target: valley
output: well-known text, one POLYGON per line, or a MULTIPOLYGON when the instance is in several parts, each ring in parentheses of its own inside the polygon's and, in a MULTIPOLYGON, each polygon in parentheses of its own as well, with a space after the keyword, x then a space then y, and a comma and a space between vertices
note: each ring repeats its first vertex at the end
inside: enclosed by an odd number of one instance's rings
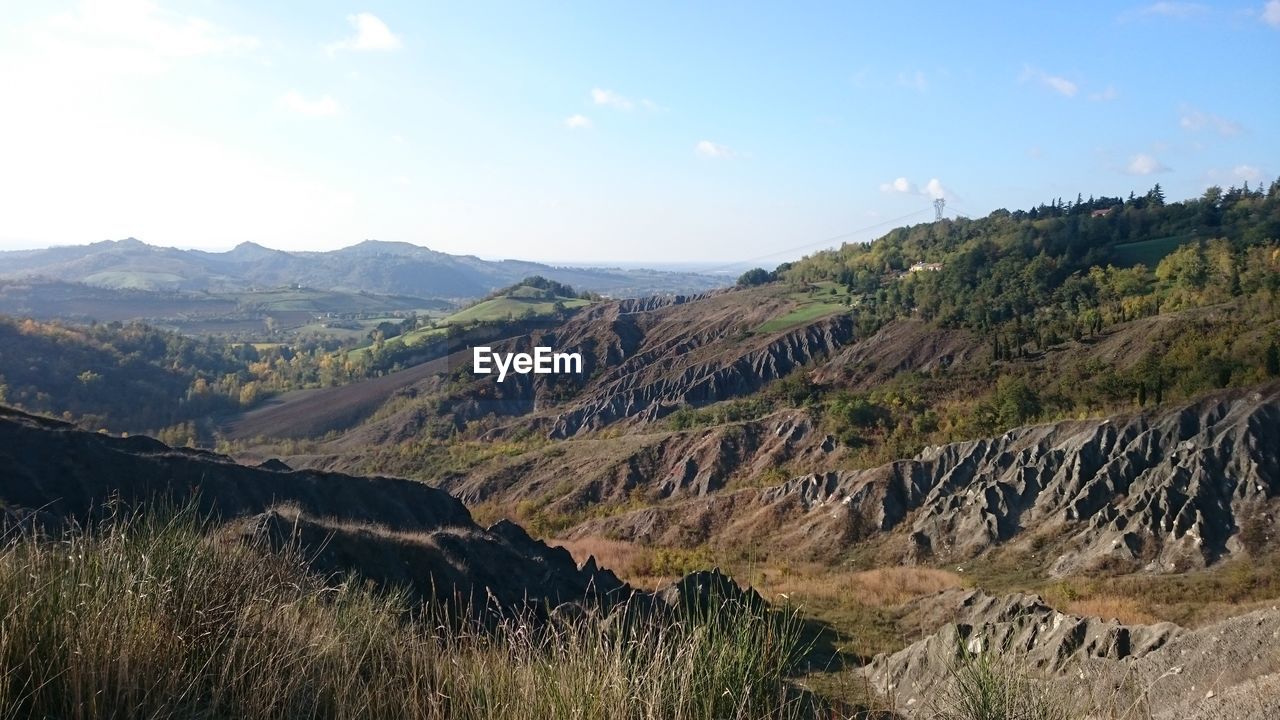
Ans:
MULTIPOLYGON (((1048 702, 1067 703, 1085 674, 1115 691, 1090 698, 1092 711, 1143 717, 1268 717, 1280 666, 1262 639, 1280 622, 1280 553, 1274 540, 1280 485, 1280 253, 1269 233, 1280 212, 1280 188, 1240 197, 1235 213, 1254 228, 1233 239, 1201 227, 1202 236, 1131 265, 1133 235, 1119 232, 1081 250, 1087 220, 1019 215, 923 224, 745 276, 734 288, 612 299, 537 275, 492 291, 459 310, 356 305, 380 317, 367 335, 329 343, 290 337, 255 343, 117 322, 11 321, 0 368, 7 401, 63 420, 12 410, 0 417, 5 522, 52 531, 109 500, 130 507, 161 505, 219 519, 205 532, 223 542, 253 541, 273 553, 305 548, 305 572, 332 583, 352 576, 436 608, 483 593, 506 616, 543 627, 547 612, 642 612, 648 623, 703 593, 743 593, 794 623, 797 656, 772 682, 796 696, 790 708, 909 718, 948 695, 955 673, 983 673, 1016 689, 1038 677, 1048 702), (483 374, 474 365, 479 346, 504 359, 548 347, 580 358, 581 372, 483 374), (1168 675, 1186 652, 1218 653, 1226 636, 1237 674, 1209 661, 1185 664, 1186 682, 1156 696, 1140 687, 1168 675), (126 387, 182 399, 163 417, 124 414, 111 392, 126 387), (37 372, 32 358, 52 356, 88 372, 37 372), (113 422, 161 437, 165 443, 106 427, 113 422)), ((1169 205, 1125 204, 1116 217, 1195 226, 1199 199, 1169 205)), ((261 307, 337 307, 347 295, 294 292, 261 307)))

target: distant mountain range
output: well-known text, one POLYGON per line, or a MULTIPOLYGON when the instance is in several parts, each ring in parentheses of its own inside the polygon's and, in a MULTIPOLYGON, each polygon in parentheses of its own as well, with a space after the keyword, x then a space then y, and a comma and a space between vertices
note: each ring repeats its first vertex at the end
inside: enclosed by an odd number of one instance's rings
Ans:
POLYGON ((618 297, 697 292, 724 284, 724 279, 696 273, 638 269, 557 267, 539 263, 514 260, 489 261, 473 256, 451 255, 408 243, 369 241, 330 252, 285 252, 246 242, 224 253, 159 247, 131 239, 35 250, 0 252, 0 280, 38 277, 116 289, 178 292, 187 291, 234 292, 292 285, 338 290, 447 299, 472 299, 536 274, 574 287, 618 297))

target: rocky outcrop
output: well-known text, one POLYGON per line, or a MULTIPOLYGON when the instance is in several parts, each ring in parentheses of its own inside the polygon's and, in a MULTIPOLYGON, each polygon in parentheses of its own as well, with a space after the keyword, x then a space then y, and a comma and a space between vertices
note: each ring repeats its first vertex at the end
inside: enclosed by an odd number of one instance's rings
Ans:
POLYGON ((687 540, 686 528, 697 528, 703 542, 753 531, 764 541, 802 551, 888 533, 902 537, 902 558, 949 562, 972 557, 1002 543, 1021 543, 1056 575, 1106 568, 1170 572, 1205 566, 1274 535, 1274 521, 1280 489, 1280 385, 1251 390, 1224 392, 1185 406, 1156 413, 1019 428, 997 437, 928 448, 916 457, 867 470, 831 472, 798 477, 778 487, 683 503, 610 519, 578 530, 661 544, 675 538, 687 540), (762 518, 783 519, 761 534, 762 518))
POLYGON ((1229 619, 1193 631, 1171 624, 1125 625, 1113 620, 1064 614, 1049 607, 1037 596, 1020 595, 993 597, 976 590, 951 590, 916 601, 914 611, 949 614, 943 628, 895 653, 877 656, 862 671, 874 689, 893 699, 893 705, 908 718, 929 718, 938 697, 944 695, 961 658, 987 656, 1005 672, 1025 676, 1047 690, 1074 717, 1147 717, 1163 720, 1230 718, 1237 720, 1269 720, 1280 715, 1280 669, 1273 650, 1280 635, 1280 610, 1272 608, 1229 619))
POLYGON ((366 524, 352 524, 302 516, 289 508, 274 509, 236 524, 236 533, 247 539, 263 538, 276 549, 301 545, 313 570, 338 578, 353 571, 383 587, 407 590, 418 600, 447 596, 473 610, 528 608, 537 611, 569 602, 588 602, 596 606, 609 606, 628 599, 633 591, 610 571, 597 568, 593 559, 579 567, 568 552, 533 539, 517 525, 505 520, 485 530, 478 527, 454 526, 406 533, 366 524))
POLYGON ((755 610, 763 610, 768 606, 763 598, 752 588, 743 589, 731 578, 717 569, 692 572, 665 587, 658 590, 655 594, 656 599, 669 608, 675 610, 702 614, 728 603, 755 610))
POLYGON ((690 295, 666 295, 624 299, 618 302, 617 306, 618 312, 624 314, 640 312, 649 312, 660 308, 692 302, 713 296, 714 292, 708 292, 690 295))
MULTIPOLYGON (((657 375, 639 371, 654 362, 653 358, 641 356, 609 370, 610 380, 580 404, 559 414, 553 421, 550 434, 556 438, 570 437, 585 430, 597 429, 624 419, 644 422, 660 419, 682 405, 699 406, 748 394, 806 364, 826 356, 854 338, 854 326, 849 316, 839 316, 789 332, 760 347, 748 348, 730 358, 718 356, 703 362, 679 362, 678 367, 657 375)), ((684 345, 664 349, 678 359, 718 337, 694 336, 683 339, 684 345)))
POLYGON ((483 607, 495 600, 503 609, 538 608, 579 600, 605 605, 630 595, 630 588, 592 562, 580 569, 566 550, 545 546, 508 521, 484 529, 475 524, 463 504, 446 492, 409 480, 290 469, 280 462, 253 468, 209 452, 172 448, 144 436, 124 438, 78 430, 65 423, 0 408, 0 504, 4 523, 34 525, 48 532, 59 532, 67 521, 85 522, 110 502, 128 508, 147 505, 195 506, 239 535, 263 538, 274 546, 298 545, 316 570, 328 574, 357 574, 389 588, 407 588, 422 598, 462 599, 483 607))
POLYGON ((521 501, 544 502, 553 511, 571 512, 593 504, 625 502, 636 497, 657 499, 707 496, 735 485, 753 485, 785 463, 800 463, 810 467, 834 465, 844 454, 832 437, 822 431, 804 411, 781 411, 757 420, 677 432, 638 433, 609 438, 576 439, 560 442, 511 458, 500 459, 480 468, 440 478, 438 485, 470 504, 487 501, 513 503, 521 501), (574 478, 570 488, 565 487, 565 478, 574 478))
POLYGON ((892 655, 879 655, 863 670, 874 687, 897 698, 900 706, 911 707, 921 703, 949 678, 949 670, 961 657, 992 653, 1016 662, 1019 670, 1055 676, 1078 667, 1085 659, 1121 660, 1145 655, 1162 647, 1184 630, 1168 622, 1154 625, 1125 626, 1116 621, 1068 615, 1049 607, 1037 596, 1018 594, 994 598, 979 590, 956 589, 917 601, 932 605, 932 613, 944 609, 951 616, 944 628, 892 655))

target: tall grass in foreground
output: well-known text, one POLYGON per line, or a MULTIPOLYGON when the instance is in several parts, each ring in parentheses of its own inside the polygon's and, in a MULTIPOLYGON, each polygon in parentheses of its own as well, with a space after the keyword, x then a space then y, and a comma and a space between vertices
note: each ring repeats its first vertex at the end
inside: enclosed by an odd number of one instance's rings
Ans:
POLYGON ((240 542, 215 540, 189 512, 108 522, 55 541, 18 537, 0 550, 0 718, 246 718, 451 718, 608 718, 616 720, 800 717, 805 704, 783 679, 798 654, 797 623, 772 619, 748 608, 728 606, 708 617, 659 619, 638 613, 584 614, 548 621, 494 616, 483 622, 430 606, 411 618, 407 601, 352 583, 332 588, 308 572, 300 553, 268 553, 240 542))
POLYGON ((1019 666, 1016 659, 998 656, 988 652, 971 653, 962 647, 948 669, 948 681, 931 701, 934 720, 1070 720, 1076 716, 1069 710, 1067 700, 1059 688, 1032 674, 1027 668, 1019 666))

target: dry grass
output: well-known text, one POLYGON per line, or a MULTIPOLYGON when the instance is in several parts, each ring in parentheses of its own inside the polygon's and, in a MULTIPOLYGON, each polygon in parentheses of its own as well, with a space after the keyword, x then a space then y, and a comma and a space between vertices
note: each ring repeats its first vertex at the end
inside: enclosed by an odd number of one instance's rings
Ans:
POLYGON ((639 576, 646 575, 652 564, 654 554, 653 549, 629 542, 613 540, 597 537, 590 537, 579 539, 560 539, 548 541, 550 545, 562 547, 569 551, 579 565, 593 556, 599 566, 610 569, 621 578, 629 581, 639 576))
POLYGON ((821 600, 853 602, 871 607, 894 607, 917 598, 964 585, 962 576, 949 571, 920 567, 890 567, 856 572, 823 570, 818 566, 800 570, 764 571, 757 588, 771 597, 782 596, 794 601, 821 600))
POLYGON ((1009 584, 996 584, 992 591, 997 592, 1025 589, 1041 594, 1051 606, 1064 612, 1116 619, 1126 623, 1148 623, 1166 621, 1190 628, 1196 628, 1258 609, 1274 606, 1280 597, 1280 553, 1275 551, 1257 557, 1235 558, 1206 569, 1171 575, 1138 573, 1113 577, 1069 577, 1043 583, 1025 580, 1009 584))
POLYGON ((802 603, 806 601, 846 602, 875 607, 894 607, 916 598, 965 585, 963 577, 950 571, 924 567, 889 567, 863 571, 841 571, 816 563, 786 566, 745 566, 722 563, 712 554, 701 549, 675 550, 655 549, 630 542, 588 536, 588 538, 553 540, 550 544, 566 548, 580 564, 593 556, 599 565, 612 570, 622 579, 642 587, 682 574, 680 564, 705 565, 720 564, 733 574, 748 578, 753 586, 767 598, 802 603))
POLYGON ((1057 608, 1062 612, 1075 615, 1117 620, 1124 624, 1154 624, 1162 620, 1151 612, 1149 602, 1143 602, 1131 597, 1108 595, 1099 595, 1086 599, 1069 601, 1062 607, 1057 608))
POLYGON ((454 615, 436 605, 423 608, 417 621, 402 597, 375 593, 358 581, 333 587, 308 572, 300 553, 267 553, 244 544, 210 541, 207 527, 188 514, 169 519, 137 518, 70 533, 56 542, 22 536, 0 548, 0 718, 150 718, 154 720, 422 718, 495 720, 615 717, 630 720, 792 718, 805 711, 804 703, 784 679, 801 651, 797 623, 729 604, 710 616, 662 619, 641 613, 604 617, 591 613, 542 624, 532 617, 454 615))

